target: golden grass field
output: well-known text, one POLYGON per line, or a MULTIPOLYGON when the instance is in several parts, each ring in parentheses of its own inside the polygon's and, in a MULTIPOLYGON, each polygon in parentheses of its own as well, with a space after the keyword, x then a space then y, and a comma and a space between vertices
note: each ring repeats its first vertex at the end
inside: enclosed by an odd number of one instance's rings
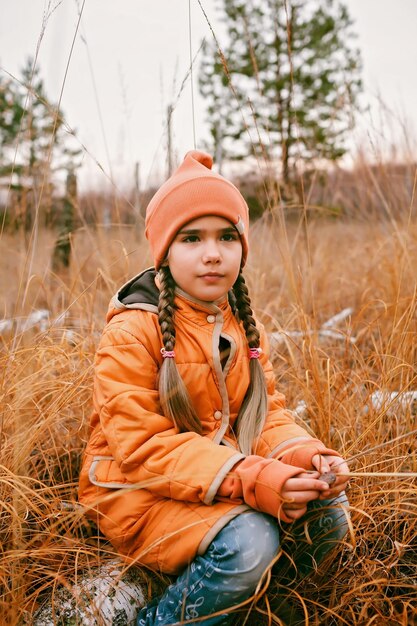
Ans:
MULTIPOLYGON (((279 211, 260 220, 252 227, 250 260, 246 272, 256 313, 273 336, 272 355, 279 387, 286 394, 289 407, 295 409, 303 400, 307 408, 300 417, 318 436, 349 458, 352 474, 348 494, 351 506, 350 536, 328 565, 326 573, 300 585, 293 597, 306 612, 306 624, 360 626, 417 624, 417 473, 416 450, 417 402, 407 404, 405 395, 372 403, 375 392, 409 392, 417 389, 417 228, 411 196, 401 217, 363 213, 361 219, 328 218, 301 210, 300 218, 287 222, 279 211), (353 310, 333 328, 333 335, 319 332, 325 322, 349 306, 353 310), (289 331, 303 331, 297 337, 289 331)), ((69 587, 90 568, 113 557, 111 547, 95 534, 75 506, 78 464, 87 437, 94 353, 110 296, 124 280, 151 264, 140 227, 115 225, 110 229, 86 228, 73 232, 70 268, 57 273, 51 270, 55 233, 41 229, 30 238, 21 234, 1 234, 1 318, 16 320, 1 333, 0 624, 7 626, 30 622, 37 608, 61 586, 69 587), (23 319, 39 308, 49 310, 49 322, 26 329, 23 319)), ((255 599, 243 613, 248 626, 281 623, 268 612, 267 598, 273 598, 279 584, 273 579, 267 592, 255 599)))

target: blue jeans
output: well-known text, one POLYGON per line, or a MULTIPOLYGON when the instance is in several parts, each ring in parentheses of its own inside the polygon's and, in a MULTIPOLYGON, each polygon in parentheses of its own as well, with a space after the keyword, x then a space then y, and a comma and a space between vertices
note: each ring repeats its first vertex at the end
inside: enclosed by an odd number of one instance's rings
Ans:
POLYGON ((288 577, 288 564, 297 570, 296 578, 302 578, 314 571, 325 556, 345 535, 348 528, 344 512, 338 506, 339 502, 347 506, 347 497, 343 494, 332 501, 316 501, 309 504, 308 511, 299 522, 280 527, 276 520, 270 516, 256 511, 249 511, 234 518, 219 532, 203 555, 197 556, 184 572, 166 590, 162 596, 153 600, 138 613, 137 626, 170 626, 183 623, 213 626, 233 624, 233 615, 227 610, 252 596, 263 574, 277 555, 283 541, 282 547, 290 557, 289 562, 284 559, 280 573, 280 558, 275 565, 273 571, 278 576, 288 577), (224 611, 221 615, 209 616, 224 611))

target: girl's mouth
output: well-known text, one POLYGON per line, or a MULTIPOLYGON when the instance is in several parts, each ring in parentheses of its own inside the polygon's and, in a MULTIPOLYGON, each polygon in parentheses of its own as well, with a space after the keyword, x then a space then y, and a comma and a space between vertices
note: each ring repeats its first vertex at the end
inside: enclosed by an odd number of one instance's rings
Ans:
POLYGON ((200 278, 207 282, 215 282, 223 278, 224 276, 223 274, 215 273, 206 273, 208 274, 201 275, 200 278))

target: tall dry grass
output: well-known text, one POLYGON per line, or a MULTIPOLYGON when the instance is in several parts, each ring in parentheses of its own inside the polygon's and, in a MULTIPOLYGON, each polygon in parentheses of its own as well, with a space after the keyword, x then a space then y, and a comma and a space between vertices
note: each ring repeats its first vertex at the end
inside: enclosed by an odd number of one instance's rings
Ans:
MULTIPOLYGON (((287 223, 279 208, 252 227, 250 260, 246 272, 256 312, 269 332, 304 330, 304 337, 282 336, 273 344, 272 357, 279 386, 293 409, 303 400, 308 408, 301 418, 307 427, 350 459, 352 473, 369 473, 352 477, 348 493, 351 506, 351 529, 345 543, 329 563, 326 573, 303 583, 294 590, 294 601, 305 608, 310 624, 385 625, 417 623, 417 565, 416 480, 403 474, 417 471, 415 407, 402 408, 393 401, 374 407, 370 399, 375 391, 406 391, 417 389, 417 323, 416 306, 417 226, 406 205, 406 219, 377 218, 356 220, 314 218, 314 211, 301 210, 300 219, 287 223), (348 306, 354 311, 340 326, 341 338, 323 338, 319 331, 326 320, 348 306)), ((37 608, 62 586, 71 587, 89 568, 114 557, 112 549, 84 519, 76 504, 76 488, 80 457, 87 437, 94 352, 108 301, 119 284, 151 263, 140 227, 116 225, 109 229, 85 228, 73 233, 71 263, 67 270, 57 273, 52 270, 53 233, 42 230, 29 242, 19 235, 1 234, 2 262, 0 266, 1 302, 3 317, 25 317, 40 307, 51 313, 43 327, 26 328, 19 320, 1 334, 0 624, 11 626, 30 621, 37 608)), ((267 607, 279 591, 279 581, 272 580, 268 592, 254 601, 245 614, 248 626, 278 622, 267 607)))

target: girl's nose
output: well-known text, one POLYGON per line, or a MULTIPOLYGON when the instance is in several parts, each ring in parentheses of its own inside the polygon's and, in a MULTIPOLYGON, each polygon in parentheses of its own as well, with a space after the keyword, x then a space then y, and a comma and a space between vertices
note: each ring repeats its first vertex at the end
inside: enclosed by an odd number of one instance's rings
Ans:
POLYGON ((219 262, 221 258, 219 247, 216 242, 212 242, 208 241, 205 246, 203 254, 203 258, 204 262, 212 263, 215 262, 219 262))

